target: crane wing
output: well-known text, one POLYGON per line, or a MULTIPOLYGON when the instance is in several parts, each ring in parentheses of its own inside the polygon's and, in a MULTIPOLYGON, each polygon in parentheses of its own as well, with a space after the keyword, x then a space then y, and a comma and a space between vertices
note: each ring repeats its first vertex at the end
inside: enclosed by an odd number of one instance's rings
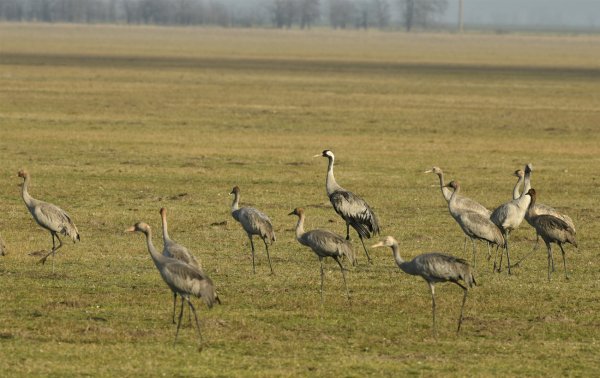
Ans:
POLYGON ((172 241, 165 244, 163 254, 168 257, 174 258, 181 261, 191 265, 201 270, 200 265, 196 259, 189 251, 186 247, 172 241))
POLYGON ((306 232, 301 236, 300 241, 303 244, 310 247, 319 257, 346 256, 351 263, 353 263, 355 258, 353 251, 349 242, 342 236, 326 230, 317 229, 306 232))
POLYGON ((244 207, 238 210, 236 219, 240 222, 246 231, 254 234, 258 234, 270 241, 275 241, 275 236, 270 218, 265 214, 255 208, 249 207, 244 207))
POLYGON ((371 238, 371 233, 375 234, 379 234, 379 228, 378 219, 368 204, 363 199, 351 192, 343 190, 333 192, 329 197, 332 204, 336 212, 359 233, 363 238, 371 238))
POLYGON ((34 217, 39 224, 53 231, 62 233, 62 234, 70 236, 74 240, 79 238, 77 229, 70 217, 64 210, 52 204, 40 201, 34 209, 34 217))
POLYGON ((205 274, 201 270, 197 269, 190 265, 174 259, 164 266, 163 270, 164 274, 169 278, 164 281, 170 282, 176 290, 181 293, 188 293, 200 298, 202 298, 209 308, 212 307, 216 300, 216 292, 212 280, 205 274))

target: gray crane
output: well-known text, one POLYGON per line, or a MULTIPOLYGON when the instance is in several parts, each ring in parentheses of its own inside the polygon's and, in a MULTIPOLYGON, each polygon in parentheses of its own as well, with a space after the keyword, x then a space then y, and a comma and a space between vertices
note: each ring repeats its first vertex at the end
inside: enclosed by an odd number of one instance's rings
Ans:
MULTIPOLYGON (((51 233, 52 239, 52 249, 39 260, 43 264, 50 255, 54 256, 56 251, 62 247, 62 242, 58 234, 70 237, 75 242, 80 240, 80 236, 76 227, 68 214, 64 210, 53 204, 35 199, 29 195, 28 188, 30 181, 30 173, 23 169, 18 172, 18 177, 23 178, 22 191, 22 197, 29 211, 37 223, 51 233), (56 246, 55 238, 60 245, 56 246)), ((54 258, 52 260, 52 267, 54 271, 54 258)), ((44 253, 47 251, 39 251, 44 253)))
POLYGON ((569 278, 567 273, 565 252, 563 248, 562 244, 569 243, 578 248, 575 232, 568 223, 561 219, 552 215, 546 214, 539 215, 534 213, 534 209, 536 201, 536 191, 532 188, 525 194, 531 197, 531 202, 529 206, 528 211, 532 226, 535 228, 537 235, 543 239, 546 245, 548 253, 548 281, 551 276, 551 271, 554 271, 554 266, 551 243, 555 243, 560 247, 562 254, 566 279, 569 278))
MULTIPOLYGON (((511 270, 509 249, 509 236, 511 231, 519 227, 523 220, 531 199, 532 198, 522 193, 520 197, 512 200, 501 205, 494 210, 491 215, 490 218, 494 224, 499 227, 505 240, 505 249, 507 257, 507 261, 508 273, 511 274, 511 270)), ((525 171, 525 181, 529 180, 531 170, 527 168, 531 164, 528 164, 525 171)), ((501 256, 498 271, 501 271, 502 255, 501 256)), ((494 260, 494 270, 496 270, 496 257, 494 260)))
POLYGON ((374 248, 383 247, 391 247, 396 263, 401 270, 408 274, 421 276, 428 284, 431 292, 432 300, 433 334, 437 338, 436 320, 435 311, 436 307, 435 300, 435 289, 434 284, 440 282, 451 282, 463 288, 464 294, 458 324, 457 333, 460 331, 463 318, 463 313, 468 291, 476 282, 470 266, 465 260, 448 255, 434 252, 422 254, 417 256, 410 261, 404 261, 400 255, 397 241, 393 237, 389 236, 382 241, 371 246, 374 248), (461 279, 466 285, 460 283, 461 279))
MULTIPOLYGON (((189 252, 187 248, 182 245, 177 243, 170 238, 168 232, 168 227, 166 215, 167 211, 166 208, 161 208, 160 211, 162 223, 163 243, 164 244, 163 251, 163 256, 174 258, 192 266, 199 270, 203 270, 200 265, 193 255, 189 252)), ((177 293, 173 292, 174 296, 173 305, 172 321, 175 325, 175 313, 176 309, 177 293)), ((183 304, 184 300, 185 299, 181 298, 183 304)))
MULTIPOLYGON (((533 228, 532 216, 539 215, 551 215, 560 219, 567 223, 572 230, 576 233, 576 229, 573 220, 567 215, 562 213, 551 207, 541 203, 535 203, 531 210, 528 210, 525 215, 525 219, 533 228)), ((513 174, 518 177, 518 179, 513 190, 513 199, 517 198, 520 196, 519 192, 520 186, 523 181, 525 174, 523 170, 518 170, 513 174)), ((537 235, 535 244, 533 250, 522 258, 516 263, 512 265, 513 267, 518 266, 536 250, 539 245, 539 235, 537 235)), ((524 184, 524 192, 527 192, 531 187, 530 178, 529 181, 524 184)), ((531 172, 533 169, 530 163, 527 168, 531 172)))
POLYGON ((239 207, 240 191, 239 187, 235 186, 230 193, 230 194, 234 195, 231 211, 232 217, 241 224, 247 234, 251 244, 253 271, 255 274, 255 250, 252 237, 254 235, 258 235, 263 241, 265 246, 271 273, 274 274, 269 253, 268 244, 271 244, 276 241, 275 235, 271 221, 268 216, 257 209, 252 207, 239 207))
POLYGON ((476 255, 476 251, 475 240, 481 240, 487 242, 488 246, 488 261, 491 255, 490 250, 490 244, 495 244, 497 249, 500 247, 505 247, 505 241, 501 231, 489 218, 479 213, 462 208, 457 204, 457 200, 460 190, 460 185, 457 181, 452 181, 446 186, 453 189, 454 191, 448 204, 449 212, 459 225, 467 237, 471 239, 473 246, 473 267, 475 267, 476 255))
POLYGON ((369 239, 373 235, 380 233, 379 223, 375 214, 366 201, 353 193, 344 189, 336 182, 333 171, 335 157, 331 150, 325 150, 320 154, 315 155, 314 157, 322 156, 328 158, 328 166, 326 180, 326 191, 335 211, 343 218, 346 224, 346 230, 347 232, 346 239, 350 240, 349 231, 350 225, 358 234, 369 263, 373 263, 363 240, 365 238, 369 239))
MULTIPOLYGON (((199 350, 202 350, 202 337, 199 322, 195 308, 190 299, 190 294, 202 299, 210 310, 215 303, 221 304, 212 281, 205 273, 193 266, 176 259, 164 256, 159 253, 154 246, 152 240, 152 234, 150 226, 143 222, 139 222, 124 231, 126 232, 142 232, 146 237, 147 247, 151 257, 163 280, 169 287, 173 293, 178 295, 187 302, 191 311, 194 315, 199 338, 199 350)), ((174 343, 176 343, 182 319, 184 303, 182 299, 182 301, 174 343)))
POLYGON ((324 279, 323 258, 330 257, 335 260, 339 266, 342 274, 347 296, 350 300, 350 295, 347 286, 345 272, 346 268, 342 265, 341 258, 346 257, 353 265, 355 258, 350 242, 341 236, 327 230, 317 229, 306 232, 304 230, 304 223, 305 217, 303 208, 296 208, 288 215, 295 215, 299 217, 295 230, 296 238, 300 244, 310 247, 317 256, 320 262, 321 287, 320 291, 321 295, 321 301, 323 301, 323 283, 324 279))
MULTIPOLYGON (((455 208, 477 213, 481 214, 484 217, 489 218, 492 212, 486 208, 482 205, 475 201, 467 197, 457 194, 455 208)), ((444 174, 441 168, 435 166, 428 170, 423 173, 435 173, 439 178, 440 188, 443 196, 447 203, 449 203, 453 193, 444 183, 444 174)), ((466 252, 466 247, 468 236, 465 236, 463 247, 463 251, 466 252)), ((473 248, 475 248, 475 244, 472 238, 473 248)))

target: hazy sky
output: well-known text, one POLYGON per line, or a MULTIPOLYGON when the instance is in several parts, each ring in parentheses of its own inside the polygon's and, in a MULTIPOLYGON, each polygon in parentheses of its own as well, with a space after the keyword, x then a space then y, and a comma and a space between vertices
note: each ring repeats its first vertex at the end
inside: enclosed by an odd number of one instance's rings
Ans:
MULTIPOLYGON (((497 24, 527 26, 567 26, 596 27, 600 26, 600 0, 463 0, 465 23, 470 24, 497 24)), ((444 20, 449 21, 456 20, 458 12, 458 0, 448 0, 448 8, 444 20)))

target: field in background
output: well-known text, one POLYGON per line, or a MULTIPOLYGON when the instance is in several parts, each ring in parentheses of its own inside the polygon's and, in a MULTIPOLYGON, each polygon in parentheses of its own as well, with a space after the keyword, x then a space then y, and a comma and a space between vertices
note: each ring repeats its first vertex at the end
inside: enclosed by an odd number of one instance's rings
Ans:
MULTIPOLYGON (((477 35, 414 34, 344 31, 294 31, 140 27, 0 24, 0 207, 0 231, 9 251, 0 261, 0 371, 14 375, 270 376, 291 375, 345 376, 452 375, 592 375, 600 370, 599 196, 600 130, 600 37, 590 36, 477 35), (529 161, 534 164, 533 184, 541 201, 569 213, 577 225, 580 248, 566 247, 570 281, 565 280, 559 251, 555 255, 557 270, 549 283, 546 278, 546 255, 543 248, 510 275, 492 273, 483 244, 478 244, 477 279, 480 285, 469 293, 461 335, 454 333, 462 292, 454 285, 437 285, 439 340, 431 337, 431 299, 425 281, 399 272, 389 250, 373 250, 374 265, 368 266, 353 234, 360 265, 348 274, 352 302, 346 301, 339 271, 333 261, 327 264, 324 304, 320 304, 318 259, 294 240, 295 218, 287 215, 297 205, 307 208, 306 228, 326 228, 342 234, 346 228, 331 208, 324 191, 326 160, 311 158, 327 147, 335 152, 337 182, 367 199, 381 219, 383 234, 396 236, 405 259, 427 251, 441 251, 471 259, 471 252, 462 253, 463 234, 449 215, 435 176, 422 173, 436 164, 462 183, 463 193, 492 208, 510 199, 515 180, 511 173, 529 161), (159 207, 168 207, 171 236, 194 252, 217 285, 223 304, 208 312, 198 301, 206 349, 198 355, 195 332, 186 324, 175 347, 171 345, 176 328, 170 323, 171 295, 152 264, 141 235, 123 234, 123 230, 141 219, 154 227, 154 244, 161 248, 159 207), (18 170, 24 167, 32 173, 31 195, 67 209, 77 224, 83 241, 65 245, 55 260, 56 274, 27 253, 50 245, 50 235, 35 224, 20 198, 18 170), (248 239, 229 214, 232 186, 241 187, 241 203, 263 209, 274 221, 278 240, 271 250, 276 275, 270 277, 264 249, 258 245, 257 275, 252 275, 248 239)), ((533 230, 525 223, 512 235, 514 259, 528 253, 535 239, 533 230)))

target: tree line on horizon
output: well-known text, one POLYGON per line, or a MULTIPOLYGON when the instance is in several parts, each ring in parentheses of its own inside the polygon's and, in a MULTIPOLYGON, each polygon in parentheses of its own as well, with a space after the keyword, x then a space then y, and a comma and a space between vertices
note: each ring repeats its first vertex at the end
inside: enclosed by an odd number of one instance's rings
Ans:
POLYGON ((0 0, 0 21, 21 22, 109 23, 126 24, 191 25, 212 25, 226 27, 255 27, 298 28, 305 29, 314 26, 329 26, 336 29, 357 28, 370 28, 389 29, 401 27, 408 31, 416 27, 427 28, 435 25, 435 18, 444 12, 447 6, 447 0, 258 0, 243 2, 216 0, 0 0))

